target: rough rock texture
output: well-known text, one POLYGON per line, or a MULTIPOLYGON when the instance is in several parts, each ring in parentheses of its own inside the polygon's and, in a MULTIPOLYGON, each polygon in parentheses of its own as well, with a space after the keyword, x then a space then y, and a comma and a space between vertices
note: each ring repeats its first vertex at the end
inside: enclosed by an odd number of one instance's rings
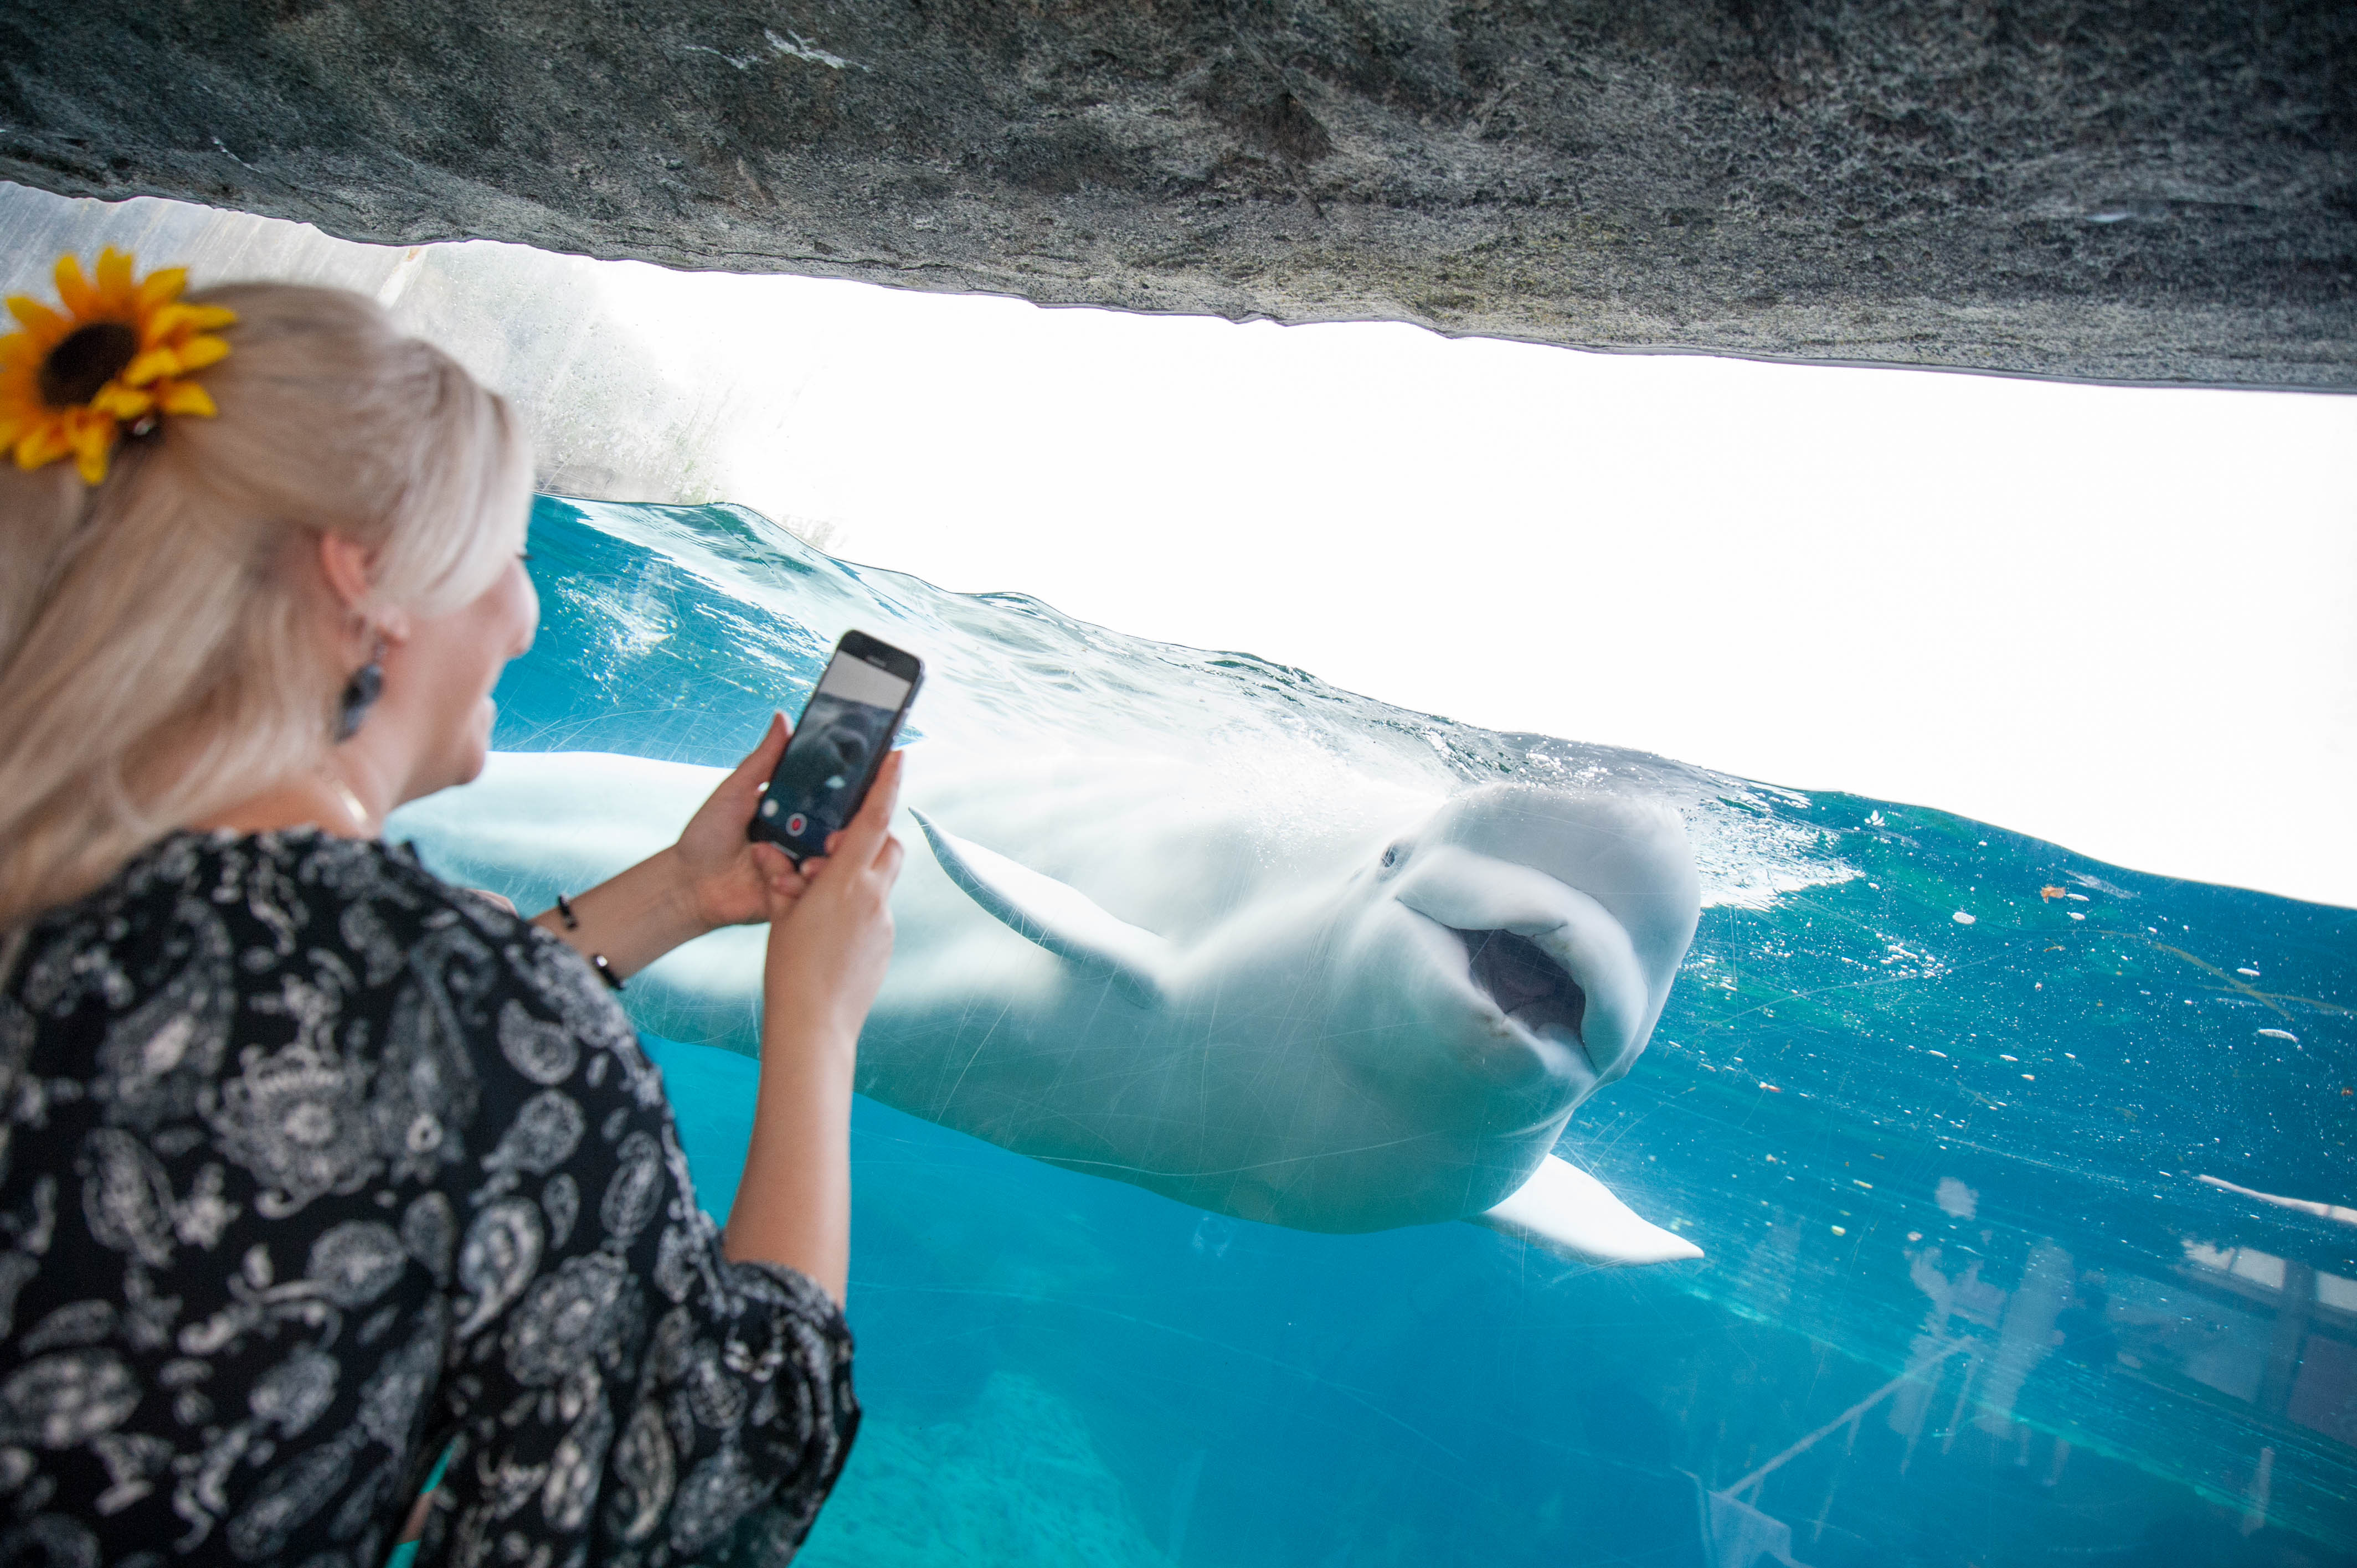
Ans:
POLYGON ((1302 320, 1378 318, 1566 344, 1933 365, 2112 380, 2357 387, 2357 7, 2344 0, 106 0, 0 8, 0 176, 71 195, 159 194, 308 220, 342 236, 399 242, 470 235, 701 268, 788 271, 1062 302, 1302 320))

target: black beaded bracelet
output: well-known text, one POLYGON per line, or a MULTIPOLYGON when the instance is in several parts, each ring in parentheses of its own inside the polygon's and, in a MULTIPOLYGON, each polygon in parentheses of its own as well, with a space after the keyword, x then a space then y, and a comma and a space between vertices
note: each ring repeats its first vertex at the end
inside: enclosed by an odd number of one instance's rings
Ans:
POLYGON ((615 972, 604 953, 594 952, 587 955, 590 962, 599 975, 612 991, 620 992, 625 988, 623 980, 615 972))
POLYGON ((569 930, 578 930, 579 922, 567 897, 560 892, 556 895, 555 905, 565 928, 569 930))

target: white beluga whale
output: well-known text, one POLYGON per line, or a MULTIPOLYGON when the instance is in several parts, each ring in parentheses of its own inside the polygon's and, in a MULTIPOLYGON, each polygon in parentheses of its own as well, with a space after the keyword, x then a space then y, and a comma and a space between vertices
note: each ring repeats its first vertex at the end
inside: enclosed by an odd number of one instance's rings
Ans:
MULTIPOLYGON (((1641 1219, 1594 1178, 1553 1153, 1578 1103, 1629 1071, 1645 1047, 1697 924, 1699 884, 1678 814, 1664 804, 1604 792, 1498 783, 1444 799, 1376 787, 1297 791, 1285 810, 1249 805, 1232 781, 1175 765, 1073 757, 942 775, 916 757, 901 833, 912 848, 895 902, 894 965, 861 1039, 858 1089, 888 1104, 1051 1164, 1134 1184, 1219 1213, 1305 1230, 1351 1233, 1459 1219, 1482 1223, 1579 1261, 1643 1263, 1701 1256, 1693 1241, 1641 1219)), ((405 809, 393 831, 415 837, 436 869, 539 907, 662 845, 719 779, 718 770, 601 754, 496 754, 481 781, 405 809)), ((762 930, 716 932, 650 968, 625 997, 643 1026, 669 1036, 756 1050, 762 930)))

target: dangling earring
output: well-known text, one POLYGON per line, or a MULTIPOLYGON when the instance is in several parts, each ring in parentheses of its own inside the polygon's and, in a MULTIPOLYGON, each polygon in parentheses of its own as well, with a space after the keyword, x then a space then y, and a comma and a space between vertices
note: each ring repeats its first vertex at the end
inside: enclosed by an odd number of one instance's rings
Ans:
POLYGON ((369 711, 382 694, 383 676, 381 661, 386 650, 381 639, 371 660, 351 676, 342 694, 334 737, 339 744, 350 739, 360 729, 369 711))

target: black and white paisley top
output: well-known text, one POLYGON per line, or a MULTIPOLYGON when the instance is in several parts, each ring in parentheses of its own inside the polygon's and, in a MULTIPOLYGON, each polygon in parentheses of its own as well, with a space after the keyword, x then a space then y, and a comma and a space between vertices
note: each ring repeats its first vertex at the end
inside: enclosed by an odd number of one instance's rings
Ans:
POLYGON ((403 850, 302 832, 252 836, 178 834, 145 853, 101 891, 34 924, 0 1003, 0 1563, 124 1564, 188 1561, 373 1568, 383 1561, 429 1467, 447 1445, 453 1455, 419 1562, 546 1565, 782 1562, 801 1541, 841 1466, 856 1424, 848 1330, 825 1292, 794 1271, 725 1260, 712 1222, 698 1210, 661 1080, 601 981, 565 944, 431 875, 403 850))

